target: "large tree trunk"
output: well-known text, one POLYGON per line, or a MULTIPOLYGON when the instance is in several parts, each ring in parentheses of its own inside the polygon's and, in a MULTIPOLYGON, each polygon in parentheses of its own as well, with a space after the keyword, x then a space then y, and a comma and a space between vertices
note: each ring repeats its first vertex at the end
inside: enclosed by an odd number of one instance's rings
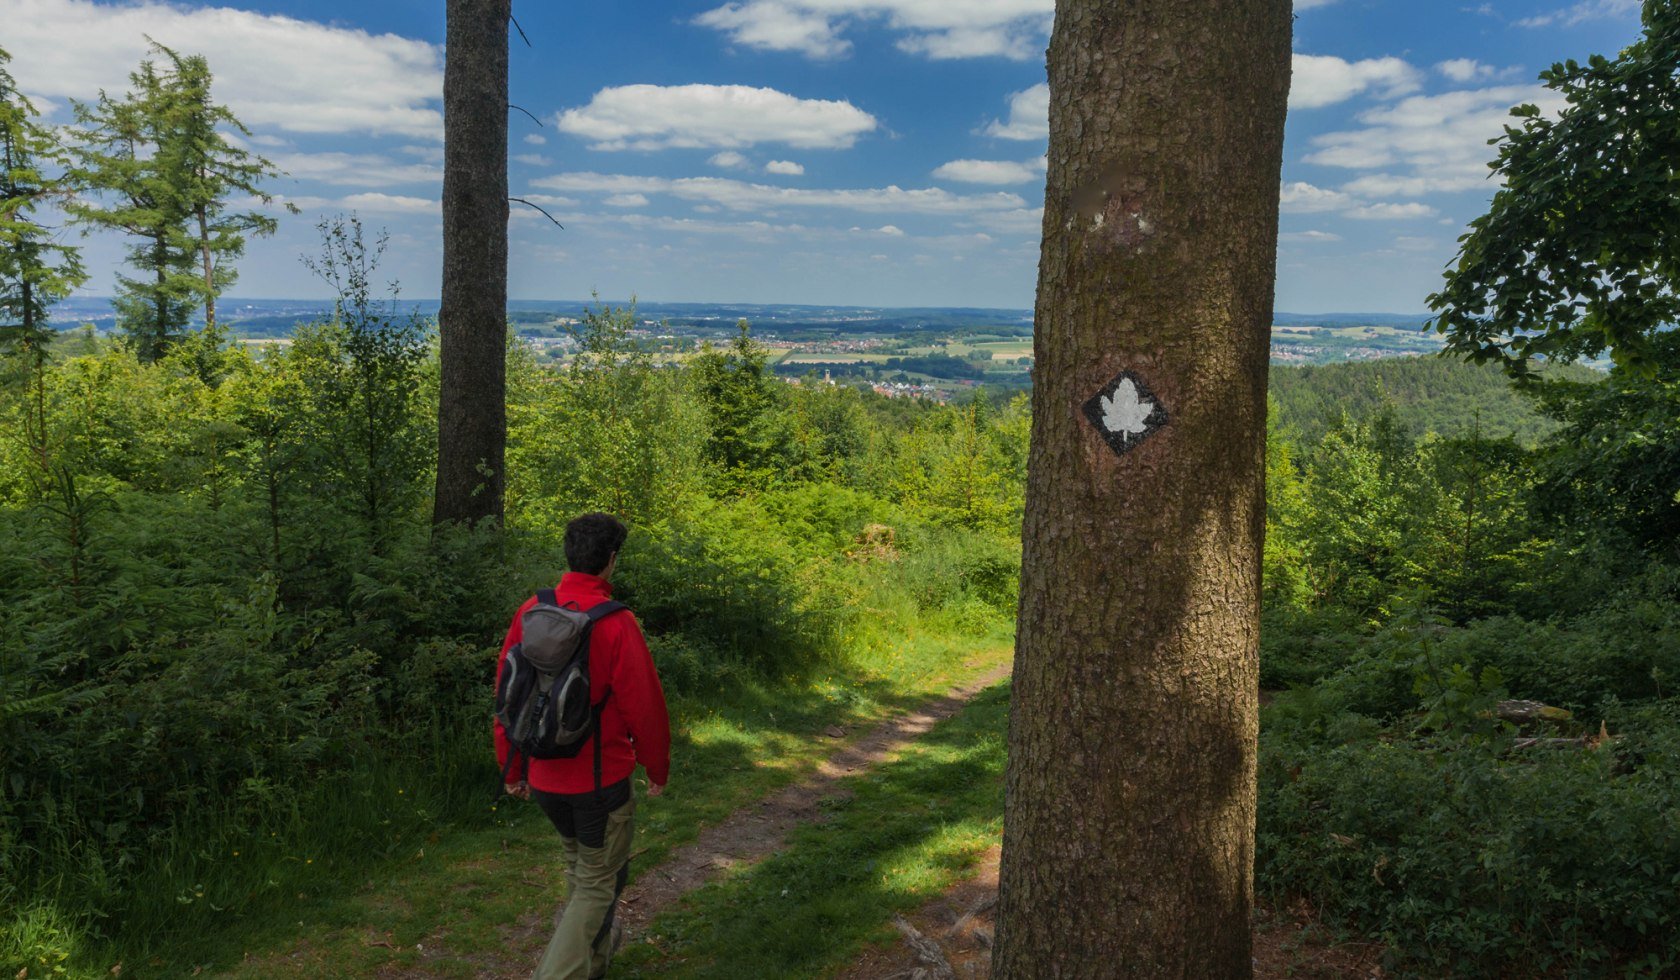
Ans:
POLYGON ((508 184, 507 179, 508 34, 511 0, 448 0, 446 45, 442 295, 440 311, 441 355, 438 455, 434 521, 475 523, 486 518, 499 522, 503 514, 504 452, 506 435, 505 370, 508 184))
POLYGON ((1267 371, 1283 129, 1290 64, 1290 0, 1059 0, 1049 56, 1050 148, 1035 332, 1035 378, 995 969, 998 977, 1243 977, 1251 975, 1250 926, 1257 734, 1257 672, 1267 371))

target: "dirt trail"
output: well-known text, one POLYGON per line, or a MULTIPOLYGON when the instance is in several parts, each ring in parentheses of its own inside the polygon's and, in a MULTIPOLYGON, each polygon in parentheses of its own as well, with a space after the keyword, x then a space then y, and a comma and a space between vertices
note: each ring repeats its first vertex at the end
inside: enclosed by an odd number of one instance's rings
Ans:
MULTIPOLYGON (((821 801, 842 799, 850 795, 842 781, 887 760, 959 710, 982 691, 1009 677, 1010 666, 1006 663, 961 684, 917 710, 886 720, 829 756, 808 778, 737 810, 722 821, 701 831, 696 841, 676 850, 661 864, 642 872, 621 898, 617 913, 626 925, 626 943, 638 937, 648 922, 686 895, 718 877, 725 869, 766 859, 781 848, 789 832, 798 825, 823 819, 821 801)), ((524 980, 553 929, 554 915, 535 912, 506 930, 506 960, 479 974, 481 980, 524 980)), ((831 728, 827 736, 845 735, 831 728)))
MULTIPOLYGON (((869 948, 831 980, 982 980, 990 976, 990 956, 994 936, 1000 849, 994 846, 980 862, 973 875, 926 903, 908 918, 896 918, 902 941, 869 948)), ((1337 980, 1350 977, 1365 980, 1386 976, 1380 964, 1382 947, 1374 943, 1338 943, 1304 903, 1288 912, 1261 908, 1256 913, 1254 937, 1254 977, 1258 980, 1337 980)))

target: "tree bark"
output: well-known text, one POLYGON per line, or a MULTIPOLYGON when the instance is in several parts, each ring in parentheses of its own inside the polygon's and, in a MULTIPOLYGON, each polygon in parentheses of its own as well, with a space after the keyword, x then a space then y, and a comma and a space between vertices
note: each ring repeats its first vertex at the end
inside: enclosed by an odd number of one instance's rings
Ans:
POLYGON ((508 36, 510 0, 448 0, 444 94, 445 134, 442 295, 439 316, 441 348, 438 460, 434 513, 435 523, 500 521, 503 513, 504 455, 506 434, 505 373, 508 183, 507 176, 508 36))
POLYGON ((205 285, 205 333, 210 336, 214 335, 216 326, 214 270, 208 229, 206 208, 200 204, 195 210, 199 232, 199 242, 203 274, 205 285))
POLYGON ((1283 129, 1290 68, 1291 5, 1285 0, 1059 0, 1049 53, 1050 143, 1035 331, 1033 413, 1009 750, 995 976, 1002 977, 1246 977, 1252 974, 1250 934, 1257 732, 1257 659, 1264 502, 1264 430, 1283 129), (1153 411, 1146 430, 1101 428, 1085 406, 1099 393, 1121 397, 1120 372, 1130 372, 1153 411))

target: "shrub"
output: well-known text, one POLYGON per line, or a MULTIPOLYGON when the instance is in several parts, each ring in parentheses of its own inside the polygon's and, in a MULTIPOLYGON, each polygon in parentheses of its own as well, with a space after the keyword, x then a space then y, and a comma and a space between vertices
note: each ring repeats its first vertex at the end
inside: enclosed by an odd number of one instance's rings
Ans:
POLYGON ((1680 737, 1672 701, 1659 719, 1647 716, 1638 734, 1613 749, 1511 752, 1508 738, 1432 737, 1410 740, 1375 733, 1355 716, 1288 723, 1263 730, 1256 875, 1259 888, 1275 897, 1306 894, 1325 915, 1383 939, 1397 968, 1423 975, 1509 976, 1560 973, 1587 977, 1619 969, 1656 974, 1680 966, 1680 737))
POLYGON ((694 643, 731 653, 745 665, 767 676, 791 676, 803 672, 834 651, 840 625, 851 612, 852 599, 823 563, 802 559, 773 520, 754 500, 745 498, 704 504, 678 524, 633 530, 622 560, 623 597, 652 633, 680 633, 694 643))

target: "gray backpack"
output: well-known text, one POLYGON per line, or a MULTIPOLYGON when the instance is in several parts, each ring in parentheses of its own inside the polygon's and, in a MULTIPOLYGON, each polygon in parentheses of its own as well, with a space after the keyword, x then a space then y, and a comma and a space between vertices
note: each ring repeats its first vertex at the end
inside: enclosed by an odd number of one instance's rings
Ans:
POLYGON ((559 603, 552 588, 537 592, 537 602, 522 616, 522 641, 509 649, 496 692, 495 713, 512 745, 503 774, 504 783, 517 753, 528 771, 530 759, 576 758, 586 742, 593 741, 596 786, 600 784, 601 759, 598 732, 601 714, 612 689, 605 690, 598 699, 592 697, 589 673, 590 634, 597 621, 626 607, 615 601, 602 602, 583 612, 575 602, 559 603))

